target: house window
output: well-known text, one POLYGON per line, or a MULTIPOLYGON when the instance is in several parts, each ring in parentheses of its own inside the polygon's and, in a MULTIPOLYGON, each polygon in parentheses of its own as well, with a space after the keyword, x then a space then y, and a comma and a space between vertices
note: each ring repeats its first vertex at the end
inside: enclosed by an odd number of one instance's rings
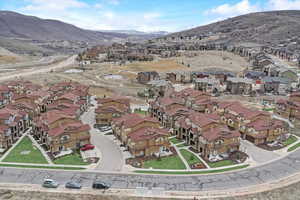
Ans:
POLYGON ((220 145, 224 143, 224 140, 219 140, 215 142, 215 144, 220 145))
POLYGON ((63 136, 59 139, 63 142, 68 141, 70 137, 71 136, 66 135, 64 136, 63 136))

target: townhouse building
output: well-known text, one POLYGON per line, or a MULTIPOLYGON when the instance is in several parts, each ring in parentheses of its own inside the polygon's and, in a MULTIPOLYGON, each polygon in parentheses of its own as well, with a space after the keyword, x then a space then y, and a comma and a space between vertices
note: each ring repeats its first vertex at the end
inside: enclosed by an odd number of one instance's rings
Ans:
POLYGON ((113 118, 117 118, 122 116, 123 115, 131 112, 130 105, 130 101, 128 98, 124 97, 109 97, 111 98, 107 98, 97 99, 98 107, 95 111, 96 115, 96 124, 101 125, 110 125, 112 121, 113 118))
POLYGON ((165 154, 169 151, 170 144, 168 140, 169 134, 167 130, 160 127, 159 121, 151 117, 141 117, 140 115, 132 113, 133 114, 126 114, 119 118, 112 119, 112 127, 114 135, 119 139, 124 146, 128 148, 129 152, 131 153, 133 157, 163 156, 165 154))

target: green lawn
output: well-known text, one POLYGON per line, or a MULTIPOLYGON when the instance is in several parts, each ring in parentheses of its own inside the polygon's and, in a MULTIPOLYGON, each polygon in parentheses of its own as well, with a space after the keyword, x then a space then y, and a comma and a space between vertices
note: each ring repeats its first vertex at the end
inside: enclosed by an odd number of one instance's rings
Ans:
POLYGON ((198 163, 202 163, 200 159, 192 153, 189 151, 185 149, 181 149, 180 152, 184 158, 188 163, 190 165, 192 165, 198 163))
POLYGON ((222 167, 227 166, 234 165, 233 161, 229 160, 221 160, 223 161, 213 162, 207 162, 208 165, 212 168, 222 167))
POLYGON ((289 152, 293 151, 300 147, 300 142, 296 144, 289 148, 288 151, 289 152))
POLYGON ((135 173, 152 174, 158 174, 175 175, 190 175, 205 174, 220 173, 230 171, 241 169, 247 168, 250 165, 240 165, 242 166, 237 166, 229 168, 221 169, 210 170, 202 171, 175 171, 171 172, 165 171, 151 171, 139 170, 135 171, 135 173))
POLYGON ((168 140, 170 141, 170 142, 176 145, 176 144, 184 142, 180 140, 175 137, 168 140))
POLYGON ((86 168, 74 167, 60 167, 46 166, 42 166, 26 165, 21 165, 5 164, 0 164, 0 167, 7 167, 22 168, 27 168, 42 169, 54 169, 69 170, 83 170, 86 168))
POLYGON ((39 149, 33 146, 31 141, 28 137, 24 137, 20 143, 13 149, 3 161, 4 162, 24 163, 44 164, 48 164, 47 160, 45 158, 42 154, 39 149))
POLYGON ((84 162, 79 153, 75 153, 73 154, 67 155, 59 158, 55 160, 54 161, 55 164, 66 165, 89 165, 89 163, 84 162))
POLYGON ((184 143, 182 144, 178 144, 176 145, 178 148, 190 146, 184 143))
POLYGON ((155 159, 147 161, 144 162, 144 168, 150 168, 152 167, 154 169, 173 169, 177 170, 182 169, 186 169, 185 165, 184 164, 180 158, 180 157, 176 155, 177 156, 164 157, 159 160, 157 159, 155 159))
POLYGON ((298 140, 297 137, 293 136, 290 136, 287 140, 283 142, 284 146, 287 146, 294 143, 298 140))

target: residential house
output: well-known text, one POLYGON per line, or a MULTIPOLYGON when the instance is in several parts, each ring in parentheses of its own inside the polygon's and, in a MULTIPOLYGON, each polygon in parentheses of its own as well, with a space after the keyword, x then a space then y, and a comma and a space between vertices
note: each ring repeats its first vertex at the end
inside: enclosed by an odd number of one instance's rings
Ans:
POLYGON ((142 117, 137 114, 134 113, 130 114, 126 114, 119 118, 114 118, 112 121, 112 128, 115 136, 119 139, 123 145, 125 145, 135 158, 136 157, 144 156, 144 157, 156 155, 154 156, 160 156, 164 154, 164 152, 169 152, 169 148, 170 144, 168 140, 169 134, 167 130, 160 127, 160 123, 156 119, 149 117, 142 117))
POLYGON ((257 119, 245 125, 246 127, 245 138, 256 145, 257 145, 274 142, 277 141, 282 141, 286 139, 287 139, 287 128, 286 123, 280 120, 274 119, 265 120, 257 119))
POLYGON ((98 104, 98 108, 95 110, 96 114, 96 124, 101 125, 110 125, 113 118, 117 118, 127 113, 130 113, 130 99, 129 99, 125 97, 109 97, 111 98, 107 98, 97 99, 98 104))
POLYGON ((48 150, 54 155, 60 153, 61 151, 72 150, 76 150, 86 144, 90 144, 90 136, 89 129, 90 131, 90 126, 86 124, 82 124, 80 121, 73 123, 62 124, 55 128, 53 128, 49 130, 47 135, 47 139, 45 142, 45 144, 48 150))
POLYGON ((252 79, 244 78, 228 78, 227 81, 226 91, 230 92, 231 94, 242 95, 250 95, 252 91, 252 87, 253 81, 252 79))
POLYGON ((187 143, 186 144, 190 145, 195 149, 199 148, 198 147, 198 137, 205 131, 211 128, 213 128, 219 126, 219 119, 220 117, 214 114, 206 114, 195 112, 190 112, 188 116, 183 116, 177 119, 173 130, 173 134, 178 138, 183 140, 187 143))
POLYGON ((150 156, 161 157, 168 152, 169 152, 170 144, 168 137, 169 137, 169 132, 165 129, 149 127, 144 127, 139 129, 138 129, 129 133, 128 136, 127 144, 129 152, 130 152, 133 157, 148 157, 150 156))
POLYGON ((206 92, 211 94, 215 94, 221 92, 223 92, 224 89, 222 89, 221 84, 219 79, 205 78, 201 79, 196 79, 194 83, 194 86, 195 90, 200 90, 198 91, 206 92))
POLYGON ((221 117, 221 122, 225 124, 229 127, 240 131, 244 134, 245 129, 245 125, 257 119, 264 120, 269 119, 270 116, 269 113, 262 111, 252 110, 248 108, 245 107, 239 103, 234 103, 236 104, 232 104, 226 108, 224 113, 221 117))
POLYGON ((142 84, 145 84, 149 82, 150 81, 155 80, 159 80, 160 78, 159 74, 155 71, 151 71, 149 72, 139 72, 137 76, 137 81, 142 84))
POLYGON ((2 154, 12 146, 14 142, 13 141, 10 127, 8 125, 2 124, 0 126, 0 154, 2 154))
POLYGON ((205 130, 199 137, 198 151, 204 159, 208 160, 211 158, 216 157, 222 155, 228 155, 234 152, 239 150, 240 146, 240 133, 237 131, 233 131, 228 129, 228 127, 224 126, 219 126, 209 129, 205 130))

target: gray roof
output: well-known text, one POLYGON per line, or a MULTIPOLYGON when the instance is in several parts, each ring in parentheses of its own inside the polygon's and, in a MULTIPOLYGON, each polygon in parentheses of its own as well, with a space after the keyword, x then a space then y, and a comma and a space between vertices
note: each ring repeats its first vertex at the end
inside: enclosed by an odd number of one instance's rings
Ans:
POLYGON ((207 83, 212 84, 217 83, 217 84, 221 82, 217 79, 209 78, 201 78, 203 79, 199 78, 195 80, 195 82, 200 83, 207 83))
POLYGON ((245 78, 233 77, 229 77, 227 80, 227 81, 235 83, 243 83, 252 84, 253 82, 253 80, 251 79, 245 78))
POLYGON ((270 82, 268 83, 275 82, 279 82, 281 84, 289 84, 290 82, 290 80, 286 78, 278 77, 273 77, 267 76, 261 79, 263 80, 261 81, 266 82, 270 82))

